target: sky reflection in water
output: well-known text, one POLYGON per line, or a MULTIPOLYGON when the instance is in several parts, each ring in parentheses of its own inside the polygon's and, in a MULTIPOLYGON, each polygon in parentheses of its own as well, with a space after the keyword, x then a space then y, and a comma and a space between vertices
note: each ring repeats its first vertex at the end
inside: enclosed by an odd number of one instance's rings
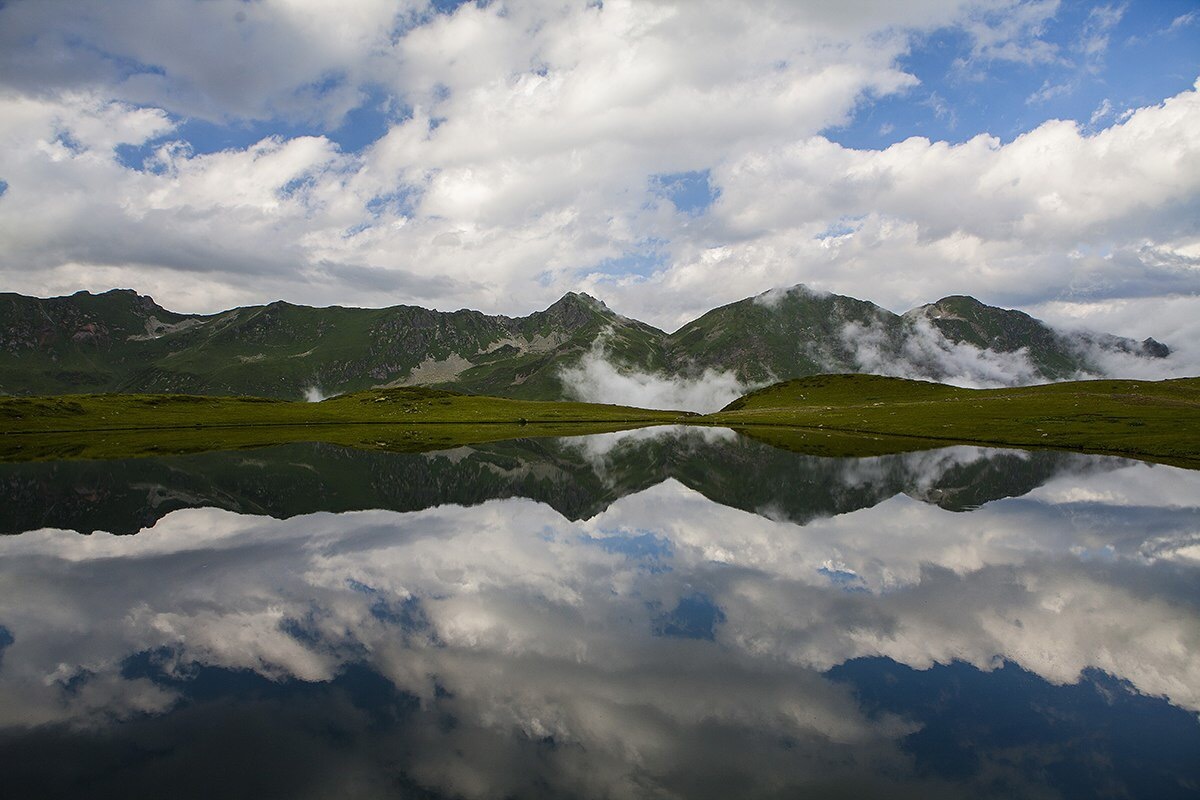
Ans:
POLYGON ((421 455, 361 454, 316 446, 102 465, 6 465, 0 477, 14 519, 58 513, 73 528, 89 508, 115 530, 153 524, 134 536, 45 528, 0 538, 0 757, 20 793, 39 795, 307 796, 624 797, 790 795, 796 790, 918 796, 1190 796, 1200 789, 1200 473, 1100 457, 962 448, 861 460, 822 459, 786 453, 725 433, 666 430, 572 440, 506 443, 421 455), (315 483, 283 504, 267 475, 316 474, 315 483), (357 468, 373 486, 344 487, 357 468))

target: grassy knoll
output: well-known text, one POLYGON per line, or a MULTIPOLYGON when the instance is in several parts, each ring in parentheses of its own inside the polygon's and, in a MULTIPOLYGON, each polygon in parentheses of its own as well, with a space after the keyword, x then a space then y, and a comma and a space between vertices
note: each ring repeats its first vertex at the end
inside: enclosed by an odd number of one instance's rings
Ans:
POLYGON ((0 398, 0 460, 35 460, 57 458, 108 458, 253 447, 297 441, 320 441, 371 449, 418 451, 519 437, 556 436, 610 431, 645 425, 679 422, 690 414, 584 403, 527 401, 464 395, 420 387, 365 391, 312 404, 255 398, 228 398, 175 395, 133 395, 115 394, 0 398))
MULTIPOLYGON (((913 449, 951 442, 1026 447, 1048 447, 1118 454, 1194 468, 1200 467, 1200 378, 1159 381, 1113 380, 1083 381, 1014 388, 975 390, 919 381, 864 375, 826 375, 787 381, 746 395, 719 412, 701 418, 704 423, 737 428, 763 439, 796 440, 796 428, 831 430, 889 437, 915 437, 913 449)), ((880 446, 896 446, 895 442, 880 442, 880 446)))

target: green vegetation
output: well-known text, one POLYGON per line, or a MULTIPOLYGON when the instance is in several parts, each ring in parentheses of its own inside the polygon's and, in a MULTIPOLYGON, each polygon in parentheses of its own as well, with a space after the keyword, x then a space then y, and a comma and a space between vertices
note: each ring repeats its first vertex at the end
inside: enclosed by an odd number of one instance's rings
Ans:
POLYGON ((622 362, 652 370, 663 367, 658 346, 664 332, 620 316, 586 295, 569 293, 545 310, 518 319, 466 310, 444 313, 411 306, 372 309, 299 306, 283 302, 234 309, 213 315, 181 315, 163 309, 150 298, 124 289, 96 295, 85 293, 46 299, 0 293, 0 393, 43 394, 86 392, 163 392, 221 396, 249 395, 299 401, 310 388, 339 394, 388 385, 434 385, 473 393, 535 399, 558 399, 565 396, 559 375, 564 366, 575 364, 600 336, 622 362))
POLYGON ((227 398, 180 395, 76 395, 23 398, 0 398, 0 460, 36 460, 52 458, 108 458, 253 447, 297 441, 319 441, 370 449, 417 451, 520 437, 577 435, 676 422, 693 415, 587 403, 532 401, 473 396, 426 388, 399 388, 356 393, 316 403, 291 402, 257 398, 227 398))
POLYGON ((0 398, 0 460, 33 460, 57 458, 104 458, 254 447, 291 442, 325 442, 365 449, 419 451, 513 438, 586 434, 659 424, 723 425, 777 447, 821 456, 874 456, 964 443, 1031 448, 1051 448, 1118 454, 1200 469, 1200 378, 1160 381, 1086 381, 1007 389, 973 390, 920 381, 864 375, 826 375, 783 382, 746 395, 715 414, 706 415, 570 402, 549 402, 466 395, 435 389, 407 388, 369 390, 312 404, 256 398, 225 398, 182 395, 82 395, 0 398))
POLYGON ((1057 448, 1123 455, 1200 469, 1200 378, 1153 381, 1109 380, 1071 382, 1005 389, 973 390, 920 381, 865 375, 828 375, 787 381, 746 395, 715 414, 702 417, 704 423, 758 431, 757 438, 794 438, 796 429, 819 429, 887 437, 915 437, 913 449, 949 443, 967 443, 1034 448, 1057 448))
POLYGON ((569 293, 544 310, 517 318, 470 311, 438 312, 409 305, 374 309, 299 306, 280 302, 205 315, 178 315, 129 290, 40 299, 0 292, 0 393, 27 395, 85 392, 173 393, 220 396, 249 395, 299 401, 310 390, 345 394, 380 386, 425 385, 484 395, 555 401, 568 395, 561 375, 598 345, 608 360, 621 367, 671 376, 696 376, 708 368, 734 372, 741 380, 754 382, 824 373, 862 371, 862 344, 882 362, 904 362, 924 375, 943 378, 946 369, 934 358, 921 358, 930 340, 1022 355, 1048 380, 1097 370, 1085 353, 1096 348, 1154 358, 1170 352, 1164 345, 1105 336, 1063 335, 1024 313, 991 307, 967 297, 950 297, 899 316, 870 302, 796 287, 749 298, 710 311, 671 334, 618 314, 588 295, 569 293))

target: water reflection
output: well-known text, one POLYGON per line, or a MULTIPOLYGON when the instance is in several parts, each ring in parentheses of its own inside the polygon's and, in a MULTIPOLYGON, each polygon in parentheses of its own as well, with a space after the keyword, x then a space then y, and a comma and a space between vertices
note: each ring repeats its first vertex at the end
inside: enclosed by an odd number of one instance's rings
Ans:
POLYGON ((17 788, 35 794, 214 796, 716 797, 812 794, 944 796, 1191 796, 1200 786, 1200 582, 1200 473, 1095 457, 957 449, 856 461, 800 457, 718 433, 699 436, 668 431, 547 443, 520 442, 376 462, 339 475, 318 459, 354 458, 322 447, 255 454, 262 479, 241 480, 241 455, 171 464, 151 485, 201 488, 160 513, 144 484, 123 494, 116 478, 97 497, 138 500, 96 504, 111 521, 158 520, 135 537, 34 529, 0 540, 0 755, 17 788), (316 471, 283 501, 267 487, 316 471), (395 509, 331 513, 378 497, 395 509))
POLYGON ((18 533, 47 526, 86 532, 136 533, 176 509, 206 507, 284 518, 317 512, 377 509, 408 511, 446 504, 473 505, 492 499, 523 497, 547 504, 569 519, 591 518, 616 500, 672 478, 721 504, 799 522, 868 507, 902 492, 951 510, 968 510, 994 499, 1024 494, 1056 474, 1115 470, 1122 461, 1051 451, 1033 453, 961 447, 867 458, 831 458, 799 455, 741 437, 726 429, 660 428, 566 439, 515 440, 418 454, 366 451, 326 444, 293 444, 257 450, 110 461, 68 461, 0 464, 0 496, 7 510, 0 522, 0 533, 18 533))

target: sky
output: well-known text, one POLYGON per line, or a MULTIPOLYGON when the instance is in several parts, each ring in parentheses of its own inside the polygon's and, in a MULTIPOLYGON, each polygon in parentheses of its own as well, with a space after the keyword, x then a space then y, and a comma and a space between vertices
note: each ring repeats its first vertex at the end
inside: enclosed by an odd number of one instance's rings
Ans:
POLYGON ((177 311, 206 312, 281 299, 313 305, 413 305, 519 315, 543 308, 567 291, 587 291, 621 313, 671 330, 715 306, 795 283, 867 299, 898 312, 949 294, 967 294, 1052 321, 1172 342, 1200 335, 1200 1, 1080 2, 1073 0, 761 0, 450 1, 446 0, 160 0, 0 0, 0 290, 45 296, 130 287, 177 311))

